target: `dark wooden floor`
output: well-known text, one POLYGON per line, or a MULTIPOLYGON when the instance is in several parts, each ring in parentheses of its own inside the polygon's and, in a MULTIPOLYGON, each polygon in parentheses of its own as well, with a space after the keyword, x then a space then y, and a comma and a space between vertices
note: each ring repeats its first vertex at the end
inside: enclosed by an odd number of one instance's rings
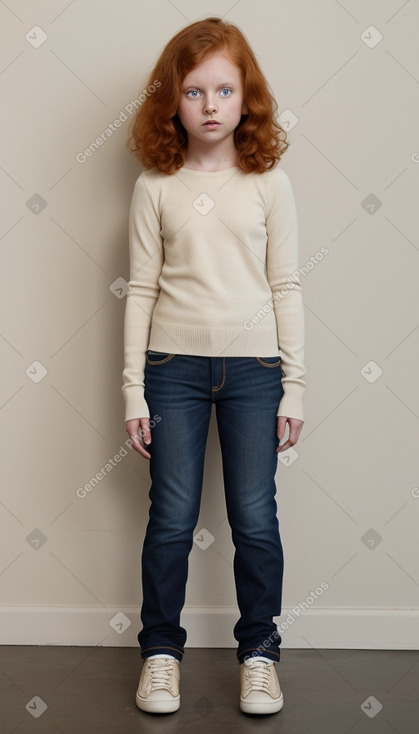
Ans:
POLYGON ((142 661, 137 648, 2 646, 0 650, 0 734, 96 734, 130 734, 136 732, 147 734, 248 734, 252 733, 307 734, 419 734, 419 651, 282 650, 281 662, 276 667, 284 695, 284 709, 277 714, 262 716, 244 715, 239 709, 239 666, 233 649, 205 649, 187 648, 181 666, 181 706, 178 712, 166 715, 153 715, 138 711, 134 702, 142 661))

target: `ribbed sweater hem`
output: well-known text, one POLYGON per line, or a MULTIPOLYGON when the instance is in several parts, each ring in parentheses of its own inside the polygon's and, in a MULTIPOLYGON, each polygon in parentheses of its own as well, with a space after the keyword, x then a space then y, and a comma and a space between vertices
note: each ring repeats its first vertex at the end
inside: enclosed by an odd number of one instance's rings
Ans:
POLYGON ((180 324, 161 321, 153 317, 151 328, 148 348, 157 351, 165 351, 171 353, 196 355, 201 356, 279 356, 280 352, 276 335, 276 328, 272 329, 272 323, 267 324, 268 329, 262 323, 251 329, 247 329, 240 324, 236 326, 206 326, 186 324, 180 324))

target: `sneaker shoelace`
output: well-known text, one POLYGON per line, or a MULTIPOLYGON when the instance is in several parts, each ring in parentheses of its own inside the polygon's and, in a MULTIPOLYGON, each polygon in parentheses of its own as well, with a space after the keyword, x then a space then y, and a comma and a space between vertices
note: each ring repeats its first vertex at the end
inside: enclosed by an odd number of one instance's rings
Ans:
POLYGON ((171 680, 173 670, 171 661, 157 660, 158 659, 149 661, 150 667, 149 671, 150 677, 151 691, 163 688, 170 690, 171 680))
POLYGON ((263 661, 255 661, 251 664, 246 666, 246 672, 248 681, 252 690, 261 690, 269 693, 270 685, 270 664, 263 661))

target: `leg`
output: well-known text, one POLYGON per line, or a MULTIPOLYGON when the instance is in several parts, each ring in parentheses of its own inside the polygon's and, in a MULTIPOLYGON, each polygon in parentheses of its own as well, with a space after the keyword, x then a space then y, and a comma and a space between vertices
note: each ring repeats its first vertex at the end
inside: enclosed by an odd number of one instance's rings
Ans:
POLYGON ((208 358, 179 355, 163 355, 153 352, 148 357, 145 374, 145 396, 151 416, 159 419, 151 430, 150 473, 152 482, 149 494, 151 502, 149 517, 142 553, 142 576, 143 598, 141 613, 143 627, 138 636, 143 658, 156 654, 171 654, 180 661, 183 657, 187 631, 180 625, 180 614, 184 603, 188 568, 188 558, 193 542, 193 533, 199 517, 206 443, 211 412, 211 395, 205 392, 205 370, 209 369, 208 358))
POLYGON ((234 628, 234 634, 238 642, 237 656, 240 663, 250 656, 265 656, 274 661, 279 661, 281 638, 271 617, 281 615, 283 568, 283 553, 277 516, 275 475, 277 468, 277 410, 283 394, 281 365, 277 358, 266 358, 263 362, 256 358, 225 358, 225 376, 224 385, 217 395, 217 421, 222 453, 227 512, 235 548, 234 571, 238 604, 241 616, 234 628))

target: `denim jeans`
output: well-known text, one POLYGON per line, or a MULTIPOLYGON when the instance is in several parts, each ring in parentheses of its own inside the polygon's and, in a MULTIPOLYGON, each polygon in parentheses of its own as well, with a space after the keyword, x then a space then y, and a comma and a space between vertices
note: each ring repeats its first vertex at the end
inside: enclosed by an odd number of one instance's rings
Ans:
POLYGON ((221 449, 226 510, 235 550, 233 566, 237 600, 240 616, 232 632, 238 643, 237 658, 240 664, 248 657, 262 655, 276 661, 280 659, 280 636, 272 618, 281 614, 283 553, 277 516, 275 475, 277 468, 277 410, 283 394, 281 357, 211 357, 164 353, 148 350, 145 371, 145 397, 152 417, 159 416, 151 428, 150 468, 151 484, 149 495, 151 501, 141 560, 143 595, 141 614, 142 628, 138 636, 142 658, 159 653, 170 654, 182 661, 187 632, 179 623, 185 599, 189 557, 200 510, 206 444, 212 407, 214 402, 221 449))

